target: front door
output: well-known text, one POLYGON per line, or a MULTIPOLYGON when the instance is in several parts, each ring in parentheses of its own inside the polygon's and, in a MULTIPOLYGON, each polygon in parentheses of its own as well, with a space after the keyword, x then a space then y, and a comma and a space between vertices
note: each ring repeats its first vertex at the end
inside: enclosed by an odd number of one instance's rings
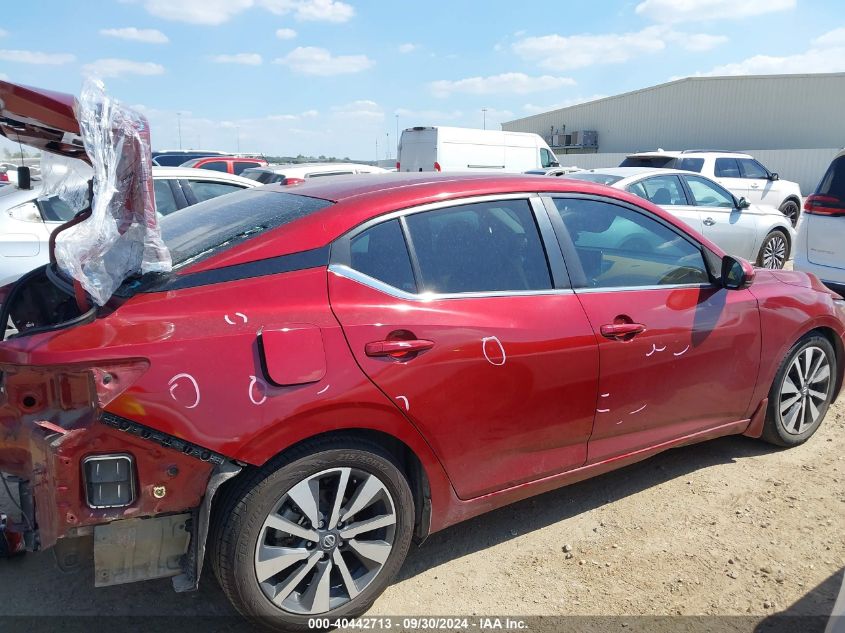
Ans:
POLYGON ((703 234, 730 255, 745 258, 753 262, 756 258, 755 248, 757 243, 757 225, 755 215, 738 208, 731 193, 706 178, 695 176, 684 176, 694 203, 702 216, 703 234))
POLYGON ((757 377, 760 349, 759 321, 756 300, 748 290, 726 290, 711 284, 700 246, 669 225, 642 210, 598 199, 556 197, 552 201, 559 218, 558 231, 564 233, 562 241, 574 283, 581 286, 575 289, 596 334, 600 352, 600 379, 594 430, 589 443, 589 464, 745 419, 757 377), (649 251, 619 249, 617 231, 651 235, 649 251))
POLYGON ((444 465, 459 497, 466 499, 583 465, 586 460, 586 444, 594 421, 598 376, 598 353, 594 333, 574 292, 552 277, 537 222, 545 217, 546 233, 552 235, 547 216, 535 215, 528 198, 511 198, 421 210, 362 229, 336 244, 329 280, 330 302, 359 366, 426 438, 444 465))

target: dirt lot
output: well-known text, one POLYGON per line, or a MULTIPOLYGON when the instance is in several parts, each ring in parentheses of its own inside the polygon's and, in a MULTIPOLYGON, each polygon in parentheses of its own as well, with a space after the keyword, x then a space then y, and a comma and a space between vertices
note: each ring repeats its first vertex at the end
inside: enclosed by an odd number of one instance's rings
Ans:
MULTIPOLYGON (((842 581, 845 560, 845 399, 839 400, 814 438, 802 447, 781 451, 757 441, 735 437, 669 451, 646 462, 499 510, 432 536, 423 547, 412 552, 398 579, 376 604, 371 614, 622 615, 683 615, 756 616, 737 619, 737 630, 752 630, 759 619, 777 612, 828 616, 842 581)), ((232 613, 207 567, 200 593, 173 594, 168 580, 94 590, 91 567, 66 575, 54 569, 52 555, 48 552, 0 562, 0 615, 228 615, 232 613)), ((7 499, 0 497, 0 508, 12 512, 7 499)), ((629 626, 623 619, 615 630, 629 626)))

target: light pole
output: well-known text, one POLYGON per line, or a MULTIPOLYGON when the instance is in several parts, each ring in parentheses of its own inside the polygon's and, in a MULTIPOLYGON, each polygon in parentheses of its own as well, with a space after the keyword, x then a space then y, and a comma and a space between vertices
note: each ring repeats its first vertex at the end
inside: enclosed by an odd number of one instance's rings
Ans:
POLYGON ((398 159, 399 143, 399 138, 400 140, 399 131, 399 113, 395 114, 396 128, 396 133, 397 153, 397 157, 398 159))
POLYGON ((391 157, 389 137, 389 132, 387 132, 386 135, 386 160, 389 160, 391 157))
POLYGON ((487 108, 482 108, 483 118, 483 129, 486 130, 486 116, 487 108))
POLYGON ((176 112, 177 118, 178 136, 179 146, 180 151, 182 148, 181 122, 181 112, 176 112))

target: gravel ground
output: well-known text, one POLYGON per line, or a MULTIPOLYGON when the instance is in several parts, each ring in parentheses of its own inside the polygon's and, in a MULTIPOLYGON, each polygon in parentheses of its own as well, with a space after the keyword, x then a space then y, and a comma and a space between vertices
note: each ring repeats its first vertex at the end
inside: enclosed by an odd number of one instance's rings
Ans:
MULTIPOLYGON (((819 432, 804 446, 784 451, 748 438, 732 437, 668 451, 648 461, 504 508, 433 535, 421 548, 412 551, 397 580, 376 603, 370 615, 498 614, 553 615, 675 616, 680 615, 739 616, 736 630, 752 630, 761 619, 776 613, 828 616, 839 591, 845 565, 845 396, 831 408, 819 432)), ((232 615, 231 610, 207 567, 199 593, 175 595, 168 579, 95 590, 90 566, 69 574, 56 571, 50 551, 0 562, 0 615, 232 615)), ((0 497, 0 508, 14 515, 7 498, 0 497)))

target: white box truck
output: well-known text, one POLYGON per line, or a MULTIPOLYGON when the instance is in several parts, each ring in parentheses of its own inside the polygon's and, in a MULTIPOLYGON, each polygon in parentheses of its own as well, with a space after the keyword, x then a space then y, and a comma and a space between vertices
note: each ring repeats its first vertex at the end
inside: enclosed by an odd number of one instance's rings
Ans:
POLYGON ((450 127, 411 127, 402 132, 398 154, 397 171, 406 172, 435 171, 478 171, 498 173, 520 173, 533 169, 556 167, 558 163, 554 154, 543 139, 538 134, 450 127))

